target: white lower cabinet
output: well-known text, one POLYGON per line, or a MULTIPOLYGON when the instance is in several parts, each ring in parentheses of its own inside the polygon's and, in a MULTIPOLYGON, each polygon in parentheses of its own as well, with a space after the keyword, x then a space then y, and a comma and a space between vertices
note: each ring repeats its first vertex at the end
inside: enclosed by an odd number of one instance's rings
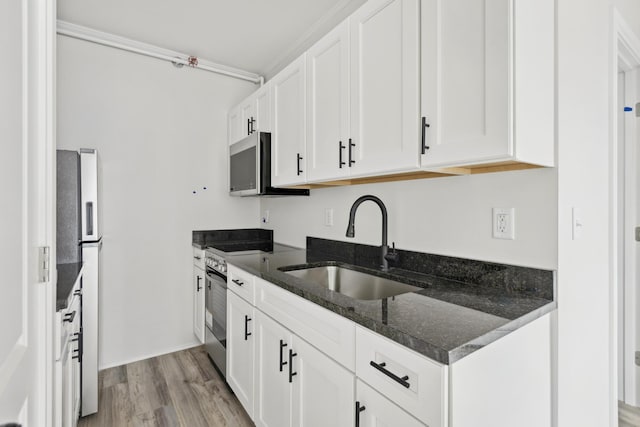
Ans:
POLYGON ((194 312, 193 317, 193 331, 200 343, 204 344, 205 326, 205 278, 204 263, 205 251, 194 247, 193 250, 193 278, 192 282, 193 302, 193 308, 194 312))
POLYGON ((353 420, 354 383, 355 375, 260 311, 256 310, 258 341, 256 352, 256 399, 254 423, 258 426, 284 427, 289 426, 321 427, 328 426, 348 426, 353 420))
POLYGON ((200 343, 204 343, 205 321, 205 286, 204 271, 198 267, 194 266, 193 271, 193 288, 194 308, 193 331, 200 343))
POLYGON ((255 321, 254 308, 248 303, 232 292, 227 292, 227 366, 226 379, 232 389, 249 416, 253 417, 254 389, 254 354, 255 342, 254 325, 255 321))
POLYGON ((409 427, 425 427, 425 424, 420 422, 365 383, 358 379, 356 389, 355 417, 356 417, 356 427, 386 427, 398 426, 409 427))
POLYGON ((292 334, 285 328, 258 310, 256 310, 256 329, 255 370, 255 408, 253 420, 257 426, 280 427, 286 427, 291 425, 291 389, 288 376, 289 372, 289 352, 292 342, 292 334))
POLYGON ((547 426, 551 417, 550 314, 543 316, 485 347, 450 365, 443 365, 372 331, 341 317, 348 325, 335 321, 336 314, 245 272, 239 271, 255 283, 255 306, 232 291, 228 291, 228 361, 227 380, 255 424, 260 427, 370 426, 473 427, 480 426, 503 427, 530 427, 547 426))
POLYGON ((354 387, 355 375, 305 341, 294 335, 292 352, 297 355, 291 359, 291 369, 295 374, 292 378, 292 425, 310 427, 341 426, 350 426, 354 419, 354 387))
POLYGON ((80 372, 81 368, 80 361, 81 354, 80 341, 81 296, 79 282, 71 292, 73 296, 71 302, 68 307, 56 313, 55 343, 54 348, 55 357, 54 372, 54 393, 53 402, 54 406, 53 413, 54 418, 53 427, 76 427, 80 413, 81 391, 80 372))

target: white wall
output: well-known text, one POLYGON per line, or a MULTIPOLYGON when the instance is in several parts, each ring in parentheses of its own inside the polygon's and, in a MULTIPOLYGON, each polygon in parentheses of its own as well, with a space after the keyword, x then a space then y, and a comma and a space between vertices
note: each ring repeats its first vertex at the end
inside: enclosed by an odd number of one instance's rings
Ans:
POLYGON ((557 375, 558 425, 605 426, 617 422, 617 409, 614 384, 615 378, 613 351, 614 341, 612 302, 609 249, 611 234, 610 224, 610 132, 615 123, 610 122, 610 111, 616 68, 612 64, 612 44, 611 5, 617 3, 633 28, 640 28, 640 14, 636 2, 597 0, 558 0, 558 162, 559 224, 558 251, 557 375), (580 208, 584 226, 582 236, 576 240, 572 239, 572 207, 580 208))
POLYGON ((192 277, 191 230, 258 226, 258 200, 231 198, 227 195, 226 112, 255 88, 252 84, 198 70, 178 69, 168 63, 65 37, 58 37, 58 146, 65 149, 98 148, 102 163, 103 215, 103 256, 101 294, 100 367, 104 368, 196 344, 192 331, 192 277))
POLYGON ((395 241, 397 247, 410 250, 550 269, 556 269, 557 209, 556 169, 539 169, 511 172, 361 185, 313 190, 308 198, 300 197, 269 199, 262 199, 261 210, 270 210, 270 222, 262 226, 274 229, 274 237, 277 241, 304 248, 306 235, 376 245, 381 245, 381 217, 379 208, 372 202, 363 203, 356 214, 356 237, 348 240, 345 235, 351 205, 361 195, 372 194, 381 198, 387 207, 389 218, 389 242, 395 241), (492 207, 515 208, 515 240, 492 239, 492 207), (324 226, 325 208, 334 208, 334 227, 324 226))

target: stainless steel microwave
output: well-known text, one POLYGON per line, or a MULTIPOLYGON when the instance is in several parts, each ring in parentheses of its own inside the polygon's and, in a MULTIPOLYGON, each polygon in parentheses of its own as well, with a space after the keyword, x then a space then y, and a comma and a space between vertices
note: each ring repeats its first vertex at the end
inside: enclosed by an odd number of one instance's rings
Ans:
POLYGON ((230 195, 235 196, 283 196, 288 195, 309 196, 309 190, 303 189, 275 188, 271 186, 271 134, 266 132, 255 132, 230 146, 229 177, 230 195))

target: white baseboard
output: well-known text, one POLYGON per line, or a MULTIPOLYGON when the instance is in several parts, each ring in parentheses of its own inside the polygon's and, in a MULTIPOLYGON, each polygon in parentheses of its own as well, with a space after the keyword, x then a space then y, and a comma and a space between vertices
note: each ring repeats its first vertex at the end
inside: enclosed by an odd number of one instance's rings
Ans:
POLYGON ((145 355, 138 356, 133 358, 99 366, 99 371, 132 363, 163 355, 184 350, 202 345, 194 340, 194 341, 184 344, 168 349, 158 352, 145 355))

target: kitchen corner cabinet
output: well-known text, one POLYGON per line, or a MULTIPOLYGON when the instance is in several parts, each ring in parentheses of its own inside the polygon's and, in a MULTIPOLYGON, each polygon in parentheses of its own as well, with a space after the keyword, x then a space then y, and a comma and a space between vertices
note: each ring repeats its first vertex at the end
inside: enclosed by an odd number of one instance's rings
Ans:
POLYGON ((253 418, 254 396, 254 361, 255 335, 254 330, 255 316, 253 307, 233 292, 227 292, 227 346, 228 350, 227 361, 227 381, 249 416, 253 418))
POLYGON ((275 76, 271 81, 272 93, 272 112, 273 116, 272 149, 272 186, 283 187, 302 184, 306 183, 306 98, 305 94, 306 82, 306 54, 303 54, 275 76))
POLYGON ((193 279, 192 283, 193 301, 193 330, 195 335, 200 343, 204 344, 205 322, 205 282, 204 259, 204 250, 194 247, 193 250, 193 279))
POLYGON ((270 84, 265 84, 234 108, 230 110, 228 115, 229 139, 229 144, 232 144, 249 135, 258 131, 267 132, 271 132, 271 89, 270 84))
POLYGON ((422 166, 427 169, 454 166, 485 165, 506 162, 519 162, 552 167, 554 163, 554 2, 550 0, 499 0, 488 2, 469 0, 454 0, 442 2, 429 0, 421 2, 421 62, 421 110, 424 122, 422 166))

